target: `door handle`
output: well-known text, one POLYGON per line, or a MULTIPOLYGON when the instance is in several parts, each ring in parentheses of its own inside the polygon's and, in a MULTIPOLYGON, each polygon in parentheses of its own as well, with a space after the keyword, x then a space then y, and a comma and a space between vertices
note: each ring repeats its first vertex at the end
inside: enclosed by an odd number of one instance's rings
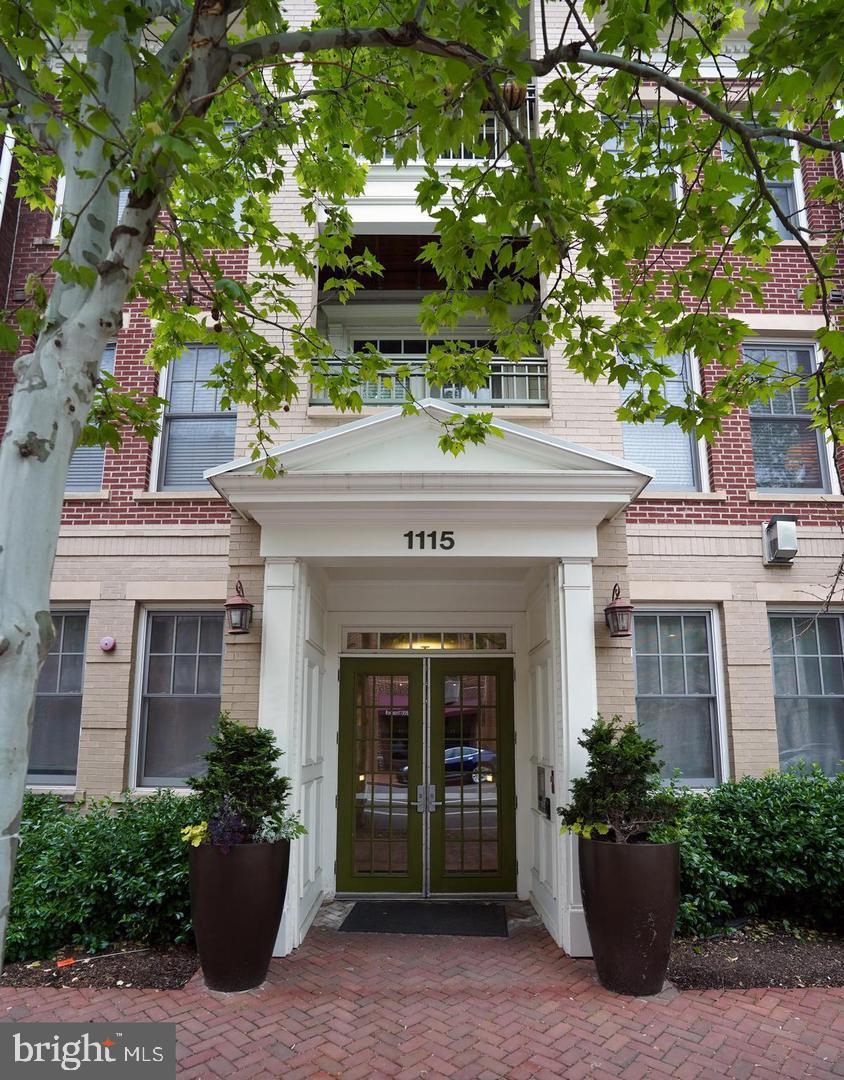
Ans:
POLYGON ((426 785, 422 784, 417 785, 416 808, 417 812, 421 813, 425 813, 427 808, 427 798, 426 785))
POLYGON ((442 803, 437 802, 436 793, 436 785, 430 784, 427 789, 427 811, 432 814, 442 803))

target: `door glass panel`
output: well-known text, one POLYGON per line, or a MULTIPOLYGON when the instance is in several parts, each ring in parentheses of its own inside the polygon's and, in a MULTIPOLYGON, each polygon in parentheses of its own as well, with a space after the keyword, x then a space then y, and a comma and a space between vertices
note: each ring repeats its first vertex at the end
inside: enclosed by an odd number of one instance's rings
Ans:
POLYGON ((444 838, 443 867, 445 877, 499 872, 499 803, 497 790, 498 730, 498 676, 494 674, 450 674, 442 676, 442 718, 432 716, 432 725, 442 722, 444 735, 443 788, 444 838))
POLYGON ((358 673, 355 678, 355 806, 353 870, 355 874, 387 875, 406 872, 408 867, 408 827, 409 805, 408 764, 409 742, 409 679, 407 675, 379 675, 358 673))

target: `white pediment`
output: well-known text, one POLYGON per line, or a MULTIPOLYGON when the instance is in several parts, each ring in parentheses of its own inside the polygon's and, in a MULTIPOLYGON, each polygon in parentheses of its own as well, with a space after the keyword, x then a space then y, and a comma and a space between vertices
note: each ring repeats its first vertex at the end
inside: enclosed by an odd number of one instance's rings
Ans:
POLYGON ((378 502, 385 507, 390 503, 463 502, 479 506, 515 502, 540 504, 567 503, 573 513, 578 505, 589 508, 588 518, 598 520, 625 507, 643 489, 652 476, 640 467, 527 427, 496 419, 499 436, 490 435, 481 446, 470 445, 457 456, 442 451, 438 444, 443 422, 465 413, 461 407, 427 398, 416 415, 404 416, 398 407, 312 435, 272 450, 271 455, 280 472, 273 480, 258 475, 252 459, 235 461, 205 473, 208 480, 237 510, 260 519, 285 507, 289 513, 305 505, 313 508, 378 502))
MULTIPOLYGON (((389 408, 376 415, 342 425, 276 448, 270 455, 281 469, 290 474, 427 473, 499 473, 510 474, 544 472, 619 472, 640 477, 643 484, 652 477, 646 470, 619 459, 555 437, 538 430, 496 419, 495 424, 502 435, 490 435, 482 445, 470 445, 458 455, 443 452, 437 444, 445 422, 465 413, 466 409, 433 399, 425 399, 417 415, 403 416, 400 408, 389 408)), ((231 473, 254 473, 257 465, 250 459, 241 459, 208 471, 206 476, 214 482, 231 473)))

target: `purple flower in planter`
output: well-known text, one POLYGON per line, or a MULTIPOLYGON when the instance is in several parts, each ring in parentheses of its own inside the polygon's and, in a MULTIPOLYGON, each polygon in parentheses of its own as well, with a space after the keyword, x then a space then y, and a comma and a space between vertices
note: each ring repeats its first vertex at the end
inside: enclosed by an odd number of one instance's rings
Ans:
POLYGON ((232 846, 247 842, 249 838, 246 826, 241 816, 229 806, 228 799, 224 798, 215 814, 210 817, 208 823, 208 834, 211 844, 220 848, 223 854, 228 854, 232 846))

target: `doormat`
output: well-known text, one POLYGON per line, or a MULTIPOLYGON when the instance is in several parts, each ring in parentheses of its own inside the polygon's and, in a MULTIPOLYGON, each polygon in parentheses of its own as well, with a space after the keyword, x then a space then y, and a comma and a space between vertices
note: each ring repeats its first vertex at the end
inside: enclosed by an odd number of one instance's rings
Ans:
POLYGON ((387 901, 357 901, 340 927, 340 931, 368 933, 466 936, 508 937, 506 913, 503 903, 452 901, 391 900, 387 901))

